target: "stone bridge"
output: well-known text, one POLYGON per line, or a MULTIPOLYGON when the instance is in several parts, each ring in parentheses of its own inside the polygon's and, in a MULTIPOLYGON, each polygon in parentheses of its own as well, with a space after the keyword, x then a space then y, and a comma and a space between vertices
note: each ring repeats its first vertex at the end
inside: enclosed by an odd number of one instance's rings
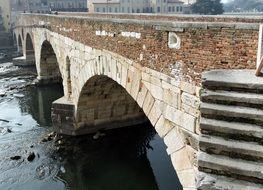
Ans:
MULTIPOLYGON (((47 83, 62 81, 64 89, 64 96, 53 103, 52 114, 52 119, 55 130, 59 133, 71 135, 78 135, 92 133, 97 131, 134 125, 149 120, 159 135, 163 138, 175 169, 184 190, 205 189, 263 189, 262 146, 263 129, 260 122, 253 128, 250 118, 246 118, 244 114, 228 112, 222 108, 220 113, 210 102, 223 103, 242 102, 251 109, 251 105, 257 105, 258 99, 253 96, 248 100, 238 96, 232 96, 232 101, 228 102, 229 95, 219 101, 220 94, 204 95, 209 89, 223 88, 234 89, 247 89, 243 83, 239 85, 227 81, 213 76, 220 75, 221 70, 215 71, 210 81, 211 73, 204 75, 202 84, 202 72, 218 69, 255 69, 257 57, 259 26, 263 19, 255 17, 227 17, 179 16, 103 14, 74 14, 54 15, 22 14, 14 28, 18 49, 24 55, 14 60, 15 65, 36 65, 39 82, 47 83), (224 121, 224 117, 234 118, 236 122, 224 121), (243 126, 246 121, 248 126, 243 126)), ((259 111, 252 120, 261 121, 263 114, 259 111)), ((224 78, 231 79, 231 73, 224 78)))

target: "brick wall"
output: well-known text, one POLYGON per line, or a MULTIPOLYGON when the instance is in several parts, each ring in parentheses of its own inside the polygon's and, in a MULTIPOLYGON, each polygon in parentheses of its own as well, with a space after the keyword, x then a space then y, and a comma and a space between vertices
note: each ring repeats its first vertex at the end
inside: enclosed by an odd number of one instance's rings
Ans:
MULTIPOLYGON (((258 35, 258 23, 263 19, 255 18, 215 17, 182 17, 160 16, 118 15, 118 17, 130 19, 123 19, 101 18, 106 16, 102 14, 85 17, 70 16, 38 15, 23 15, 16 25, 27 25, 33 27, 39 26, 46 27, 50 30, 68 37, 91 47, 108 50, 135 61, 142 65, 164 73, 178 77, 186 81, 200 85, 201 72, 209 70, 222 68, 243 69, 254 69, 256 64, 257 43, 258 35), (169 31, 174 31, 181 40, 181 45, 180 49, 170 49, 168 46, 168 35, 169 31), (140 34, 140 38, 128 37, 123 37, 120 32, 135 32, 140 34), (104 31, 111 34, 111 36, 96 35, 96 31, 104 31), (139 18, 146 20, 135 20, 139 18), (234 21, 239 23, 233 23, 234 21)), ((107 17, 117 17, 115 14, 107 17)))

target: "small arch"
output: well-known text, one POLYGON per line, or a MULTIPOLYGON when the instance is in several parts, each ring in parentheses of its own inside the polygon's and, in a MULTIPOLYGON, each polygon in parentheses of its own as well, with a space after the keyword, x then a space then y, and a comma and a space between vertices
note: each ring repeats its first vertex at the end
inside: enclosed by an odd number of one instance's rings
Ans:
POLYGON ((29 33, 26 35, 26 59, 27 63, 35 64, 35 54, 34 50, 33 43, 32 39, 29 33))
POLYGON ((21 32, 22 36, 23 41, 24 39, 24 32, 23 27, 21 32))
POLYGON ((57 57, 52 46, 49 41, 45 40, 42 44, 41 46, 40 61, 40 67, 39 74, 40 80, 43 79, 47 79, 51 81, 49 82, 62 82, 62 78, 58 63, 57 57))
POLYGON ((13 46, 18 48, 17 45, 17 37, 15 32, 13 32, 13 46))
POLYGON ((68 56, 66 58, 66 66, 67 80, 67 84, 68 98, 71 99, 72 95, 72 90, 71 75, 70 60, 68 56))
POLYGON ((18 52, 21 53, 23 52, 22 39, 20 33, 18 36, 18 52))

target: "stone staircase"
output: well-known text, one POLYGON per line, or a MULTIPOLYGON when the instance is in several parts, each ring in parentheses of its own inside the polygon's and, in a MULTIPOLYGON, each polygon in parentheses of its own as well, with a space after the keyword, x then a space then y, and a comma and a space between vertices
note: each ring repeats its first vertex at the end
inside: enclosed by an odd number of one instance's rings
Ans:
POLYGON ((200 127, 201 133, 199 146, 200 150, 198 157, 198 165, 200 173, 199 185, 199 189, 215 189, 234 190, 263 189, 263 77, 254 77, 254 71, 248 70, 216 70, 204 73, 202 82, 203 88, 201 96, 201 112, 200 127))

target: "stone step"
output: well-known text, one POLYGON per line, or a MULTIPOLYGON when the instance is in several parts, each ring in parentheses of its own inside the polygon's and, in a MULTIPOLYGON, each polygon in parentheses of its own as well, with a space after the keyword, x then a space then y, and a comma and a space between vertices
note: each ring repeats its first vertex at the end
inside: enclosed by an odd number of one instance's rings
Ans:
POLYGON ((214 118, 224 120, 248 122, 263 124, 263 110, 260 109, 247 107, 239 106, 217 104, 207 103, 202 102, 200 108, 203 117, 204 116, 207 118, 214 118))
POLYGON ((263 189, 263 185, 259 184, 251 183, 246 181, 234 179, 235 178, 221 176, 200 172, 198 177, 199 177, 200 181, 199 179, 197 183, 198 185, 198 189, 203 190, 261 190, 263 189))
POLYGON ((236 158, 239 158, 247 160, 254 161, 263 162, 263 146, 252 142, 241 141, 235 140, 229 140, 219 137, 203 135, 202 134, 200 139, 199 145, 201 150, 205 152, 215 154, 228 156, 236 158))
POLYGON ((209 102, 225 104, 231 105, 229 104, 239 105, 243 105, 251 107, 258 107, 262 108, 263 102, 263 94, 249 93, 245 93, 230 91, 216 91, 206 90, 202 93, 201 98, 201 100, 204 102, 209 102))
POLYGON ((251 182, 263 184, 263 164, 259 162, 255 162, 238 159, 233 159, 225 156, 217 155, 212 155, 201 151, 198 156, 198 164, 199 170, 208 173, 230 176, 234 178, 243 180, 251 182))
POLYGON ((204 88, 211 89, 216 89, 235 90, 249 92, 263 92, 263 78, 261 77, 256 77, 255 74, 255 70, 226 70, 218 69, 220 70, 216 70, 205 72, 203 73, 202 78, 202 84, 204 88))
POLYGON ((205 134, 221 136, 230 138, 231 139, 241 139, 249 141, 262 142, 263 140, 263 127, 257 125, 245 123, 233 122, 224 121, 220 120, 210 119, 202 117, 201 116, 200 123, 200 128, 202 133, 205 134))

